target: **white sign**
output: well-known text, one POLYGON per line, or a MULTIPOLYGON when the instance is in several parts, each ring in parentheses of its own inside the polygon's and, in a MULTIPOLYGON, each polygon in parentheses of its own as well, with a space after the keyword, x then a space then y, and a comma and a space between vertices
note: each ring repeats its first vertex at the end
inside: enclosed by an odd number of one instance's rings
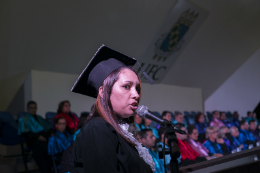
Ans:
MULTIPOLYGON (((208 15, 207 11, 185 0, 178 0, 178 1, 169 14, 166 18, 159 30, 150 43, 147 47, 145 51, 142 55, 138 60, 143 69, 155 83, 160 83, 163 78, 179 56, 185 48, 189 42, 195 34, 208 15)), ((142 82, 148 82, 141 76, 140 67, 138 71, 142 79, 142 82)))

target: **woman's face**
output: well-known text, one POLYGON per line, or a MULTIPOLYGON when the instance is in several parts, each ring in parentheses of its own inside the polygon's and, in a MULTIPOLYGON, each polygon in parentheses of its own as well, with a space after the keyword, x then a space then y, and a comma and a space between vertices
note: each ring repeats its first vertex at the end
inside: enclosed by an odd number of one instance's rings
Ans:
POLYGON ((62 111, 64 113, 69 113, 70 111, 70 105, 67 101, 63 106, 62 111))
POLYGON ((136 114, 135 113, 134 122, 139 125, 140 123, 141 125, 142 119, 142 118, 136 114))
POLYGON ((204 123, 204 115, 201 115, 198 120, 200 124, 201 123, 204 123))
POLYGON ((115 83, 112 89, 111 96, 110 94, 110 99, 113 109, 117 115, 121 116, 123 118, 127 118, 134 115, 138 105, 140 96, 139 94, 140 92, 140 85, 139 80, 137 76, 132 70, 128 69, 122 69, 119 75, 119 78, 115 83))

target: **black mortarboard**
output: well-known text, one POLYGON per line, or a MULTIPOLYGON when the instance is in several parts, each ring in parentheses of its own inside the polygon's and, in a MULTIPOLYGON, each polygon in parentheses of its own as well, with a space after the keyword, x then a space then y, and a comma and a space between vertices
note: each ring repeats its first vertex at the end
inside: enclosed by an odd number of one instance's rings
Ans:
MULTIPOLYGON (((95 54, 81 74, 78 78, 71 90, 73 92, 89 96, 96 98, 98 94, 98 91, 100 87, 103 83, 107 76, 116 69, 125 66, 134 66, 137 61, 136 59, 127 56, 108 47, 104 45, 102 45, 95 54)), ((146 73, 142 70, 145 76, 149 83, 153 84, 153 82, 146 73)))

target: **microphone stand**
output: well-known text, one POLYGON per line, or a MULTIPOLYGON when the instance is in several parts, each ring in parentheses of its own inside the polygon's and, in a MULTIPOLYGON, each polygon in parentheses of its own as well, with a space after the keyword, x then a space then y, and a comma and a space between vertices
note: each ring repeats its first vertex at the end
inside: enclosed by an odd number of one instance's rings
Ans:
MULTIPOLYGON (((169 121, 165 120, 164 122, 166 130, 164 137, 163 153, 164 157, 164 166, 167 166, 166 165, 165 162, 165 136, 167 136, 168 142, 167 142, 170 149, 170 153, 171 159, 170 163, 171 173, 179 173, 179 169, 178 162, 177 158, 180 156, 180 151, 178 146, 178 140, 177 140, 175 132, 183 134, 185 134, 187 133, 183 131, 178 129, 175 129, 174 125, 169 121)), ((165 167, 165 171, 166 169, 166 167, 165 167)))

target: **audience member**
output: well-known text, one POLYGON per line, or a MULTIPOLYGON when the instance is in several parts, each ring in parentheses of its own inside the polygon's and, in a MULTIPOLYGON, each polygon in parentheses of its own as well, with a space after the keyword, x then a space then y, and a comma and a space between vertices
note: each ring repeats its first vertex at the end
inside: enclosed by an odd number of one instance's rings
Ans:
POLYGON ((218 131, 217 140, 216 140, 219 145, 220 145, 224 155, 230 154, 231 153, 234 148, 235 150, 235 148, 228 138, 227 139, 226 135, 229 131, 228 127, 224 126, 223 126, 221 127, 220 127, 218 131))
POLYGON ((224 112, 220 112, 220 121, 222 121, 224 125, 228 127, 229 128, 233 126, 234 126, 233 122, 230 122, 226 120, 226 114, 224 112))
POLYGON ((247 139, 247 140, 252 142, 252 143, 256 142, 256 140, 252 133, 248 131, 249 127, 247 121, 243 120, 241 120, 239 124, 240 126, 240 131, 239 129, 240 134, 244 137, 243 138, 247 139))
POLYGON ((151 129, 142 129, 139 133, 141 140, 142 144, 147 148, 149 152, 152 157, 155 164, 156 173, 164 173, 164 171, 165 171, 163 162, 159 159, 158 153, 154 152, 152 149, 155 145, 156 138, 155 137, 151 129))
MULTIPOLYGON (((188 135, 186 134, 175 133, 178 140, 178 146, 180 150, 181 156, 181 160, 180 167, 185 166, 196 163, 203 161, 207 160, 206 159, 205 157, 199 157, 199 154, 195 151, 192 148, 188 143, 186 140, 188 135)), ((181 123, 177 123, 175 126, 176 128, 181 130, 186 131, 186 129, 185 125, 181 123)))
POLYGON ((216 154, 218 157, 223 156, 224 153, 223 152, 220 145, 216 142, 217 138, 217 131, 215 126, 210 126, 212 127, 208 127, 206 131, 206 136, 208 139, 203 145, 208 149, 210 154, 216 154))
POLYGON ((250 111, 248 111, 247 114, 247 118, 245 119, 249 125, 249 121, 251 120, 255 120, 256 124, 258 124, 258 120, 255 118, 254 117, 252 112, 250 111))
POLYGON ((219 112, 217 111, 213 111, 212 116, 213 116, 213 120, 210 122, 210 126, 214 126, 218 128, 217 129, 223 126, 225 126, 223 122, 222 122, 218 119, 219 117, 219 112))
POLYGON ((195 123, 197 124, 195 124, 198 130, 199 135, 198 136, 198 141, 202 143, 203 143, 206 138, 206 131, 207 125, 208 124, 204 123, 204 115, 202 113, 198 113, 197 115, 196 113, 195 119, 195 123))
POLYGON ((55 123, 56 131, 54 135, 49 138, 48 143, 48 154, 54 156, 55 156, 55 160, 60 162, 61 161, 61 157, 64 151, 74 142, 73 140, 73 136, 65 130, 66 128, 66 119, 62 117, 60 117, 56 119, 55 123))
POLYGON ((249 121, 249 132, 251 132, 257 141, 260 141, 260 136, 259 131, 255 128, 257 128, 257 122, 256 121, 252 119, 252 120, 249 121))
POLYGON ((157 140, 159 137, 158 132, 156 128, 151 127, 150 125, 152 122, 152 120, 145 118, 142 120, 143 128, 147 129, 151 129, 157 140))
POLYGON ((142 131, 140 130, 145 128, 144 127, 142 124, 142 119, 139 115, 135 114, 134 119, 134 123, 135 125, 138 129, 138 131, 142 131))
POLYGON ((173 125, 174 124, 180 123, 185 125, 186 128, 187 126, 185 122, 184 124, 184 118, 181 112, 176 112, 174 118, 176 119, 173 121, 173 125))
POLYGON ((199 137, 197 127, 194 125, 189 125, 187 128, 188 133, 188 137, 187 141, 188 143, 194 151, 196 151, 199 155, 199 157, 205 157, 208 161, 211 158, 208 153, 210 152, 198 141, 198 135, 199 137))
POLYGON ((237 111, 236 110, 233 114, 233 123, 238 129, 239 127, 239 115, 237 111))
POLYGON ((61 117, 65 118, 66 122, 66 131, 70 133, 70 134, 74 134, 76 132, 79 119, 72 113, 71 114, 70 107, 70 102, 68 101, 64 101, 60 102, 60 103, 58 107, 57 114, 54 119, 54 122, 56 122, 56 119, 60 117, 61 117))
MULTIPOLYGON (((168 111, 163 111, 162 115, 162 119, 168 120, 168 121, 172 122, 172 117, 170 112, 168 111)), ((161 127, 159 123, 157 126, 157 130, 161 127)))
POLYGON ((248 140, 244 138, 239 132, 238 128, 234 126, 230 128, 230 131, 233 138, 233 142, 234 141, 236 146, 243 150, 246 150, 248 148, 248 144, 244 143, 248 140))
POLYGON ((51 136, 52 132, 52 130, 50 124, 44 119, 41 116, 37 115, 37 103, 33 101, 29 101, 27 104, 27 114, 18 119, 18 135, 22 135, 25 139, 27 146, 31 149, 33 153, 33 157, 39 168, 41 172, 46 173, 50 171, 52 165, 51 158, 48 154, 47 149, 47 141, 50 136, 51 136))

